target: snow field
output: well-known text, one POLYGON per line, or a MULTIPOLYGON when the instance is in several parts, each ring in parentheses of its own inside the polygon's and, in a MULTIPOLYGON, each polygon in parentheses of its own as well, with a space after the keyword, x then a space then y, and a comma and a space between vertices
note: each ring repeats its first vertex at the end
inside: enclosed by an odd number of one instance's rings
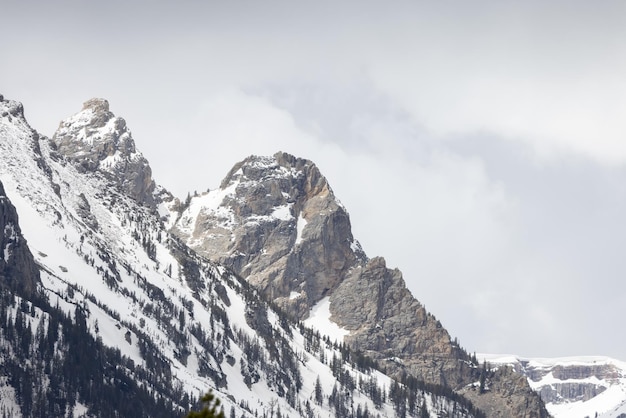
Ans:
POLYGON ((617 417, 621 412, 614 411, 626 411, 626 363, 618 360, 600 356, 581 356, 554 358, 525 358, 509 355, 481 354, 477 356, 480 361, 485 360, 493 365, 508 365, 513 366, 525 364, 524 368, 549 371, 556 367, 579 366, 612 366, 619 370, 617 379, 602 380, 595 376, 590 376, 585 378, 564 380, 556 378, 552 372, 548 373, 539 380, 535 381, 528 379, 530 385, 534 390, 538 391, 547 386, 555 387, 560 384, 584 384, 593 385, 598 388, 605 388, 598 395, 585 401, 581 400, 573 401, 564 400, 560 403, 547 403, 546 408, 556 418, 583 418, 587 416, 594 417, 597 412, 599 417, 617 417))

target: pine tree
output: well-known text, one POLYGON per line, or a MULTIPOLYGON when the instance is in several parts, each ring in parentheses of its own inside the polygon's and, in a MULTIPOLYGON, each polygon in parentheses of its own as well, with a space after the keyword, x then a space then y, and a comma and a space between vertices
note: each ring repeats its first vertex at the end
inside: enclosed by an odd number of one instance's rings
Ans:
POLYGON ((487 370, 486 360, 484 360, 480 374, 479 383, 479 393, 482 394, 485 392, 485 382, 486 378, 487 370))
POLYGON ((323 399, 323 394, 320 379, 318 374, 315 385, 315 400, 317 404, 322 405, 323 399))
POLYGON ((223 411, 217 412, 217 408, 220 404, 220 401, 210 391, 201 398, 202 403, 205 404, 202 410, 198 412, 194 411, 190 411, 186 416, 186 418, 224 418, 224 414, 223 411))

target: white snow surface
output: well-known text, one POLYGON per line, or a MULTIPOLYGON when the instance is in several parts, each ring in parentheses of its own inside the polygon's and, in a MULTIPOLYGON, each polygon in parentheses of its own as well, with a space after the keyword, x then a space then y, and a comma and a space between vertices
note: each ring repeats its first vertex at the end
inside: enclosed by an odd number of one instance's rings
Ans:
POLYGON ((320 334, 328 336, 331 340, 339 343, 343 342, 344 337, 350 333, 347 329, 341 327, 331 320, 330 305, 330 297, 327 296, 320 300, 317 304, 312 307, 308 317, 304 322, 305 326, 318 330, 320 334))
POLYGON ((17 401, 17 396, 13 387, 8 384, 8 378, 4 377, 0 377, 0 411, 6 411, 10 416, 17 417, 22 415, 21 410, 17 401))
POLYGON ((229 230, 234 224, 234 214, 227 207, 222 205, 225 198, 234 196, 238 183, 233 181, 227 188, 212 190, 199 196, 195 196, 190 200, 190 204, 181 217, 177 225, 181 232, 187 235, 191 235, 196 227, 195 223, 200 213, 204 213, 211 214, 221 221, 219 225, 229 230))
POLYGON ((280 206, 275 208, 271 216, 271 217, 284 221, 288 221, 292 219, 293 219, 293 217, 291 213, 291 206, 293 206, 289 204, 287 205, 280 206))
POLYGON ((300 214, 297 221, 297 234, 295 244, 296 245, 300 244, 303 238, 303 232, 307 224, 307 220, 304 218, 302 213, 300 213, 300 214))

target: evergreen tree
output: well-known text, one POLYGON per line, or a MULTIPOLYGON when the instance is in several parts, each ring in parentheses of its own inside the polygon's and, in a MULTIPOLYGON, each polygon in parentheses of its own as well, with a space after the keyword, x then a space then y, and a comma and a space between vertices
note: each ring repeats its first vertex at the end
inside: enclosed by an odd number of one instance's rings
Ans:
POLYGON ((186 416, 186 418, 224 418, 224 414, 223 411, 217 412, 217 407, 220 406, 220 400, 215 397, 210 390, 210 392, 204 395, 201 400, 204 405, 203 409, 198 412, 194 411, 190 411, 186 416))
POLYGON ((485 392, 485 385, 487 370, 486 360, 484 360, 480 374, 479 383, 479 393, 482 394, 485 392))
POLYGON ((318 374, 315 385, 315 400, 317 404, 322 405, 323 401, 323 394, 320 379, 318 374))

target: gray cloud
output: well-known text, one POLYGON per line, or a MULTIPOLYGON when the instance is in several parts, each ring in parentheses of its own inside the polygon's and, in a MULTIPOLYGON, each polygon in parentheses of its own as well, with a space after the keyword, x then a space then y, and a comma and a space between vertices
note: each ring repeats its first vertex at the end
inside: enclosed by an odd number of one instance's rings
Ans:
POLYGON ((108 98, 115 113, 126 118, 137 143, 152 164, 156 179, 179 195, 216 186, 233 163, 252 153, 271 154, 280 149, 316 161, 350 212, 354 229, 369 255, 382 255, 403 271, 410 290, 472 351, 505 351, 528 355, 606 354, 626 359, 626 337, 619 332, 625 304, 624 266, 625 159, 626 64, 624 2, 471 2, 398 2, 392 7, 375 2, 319 2, 296 5, 284 2, 222 4, 217 2, 111 2, 101 3, 39 2, 36 8, 13 2, 3 5, 3 41, 0 45, 0 93, 24 103, 31 124, 44 134, 51 135, 61 119, 77 111, 84 100, 97 95, 108 98))

